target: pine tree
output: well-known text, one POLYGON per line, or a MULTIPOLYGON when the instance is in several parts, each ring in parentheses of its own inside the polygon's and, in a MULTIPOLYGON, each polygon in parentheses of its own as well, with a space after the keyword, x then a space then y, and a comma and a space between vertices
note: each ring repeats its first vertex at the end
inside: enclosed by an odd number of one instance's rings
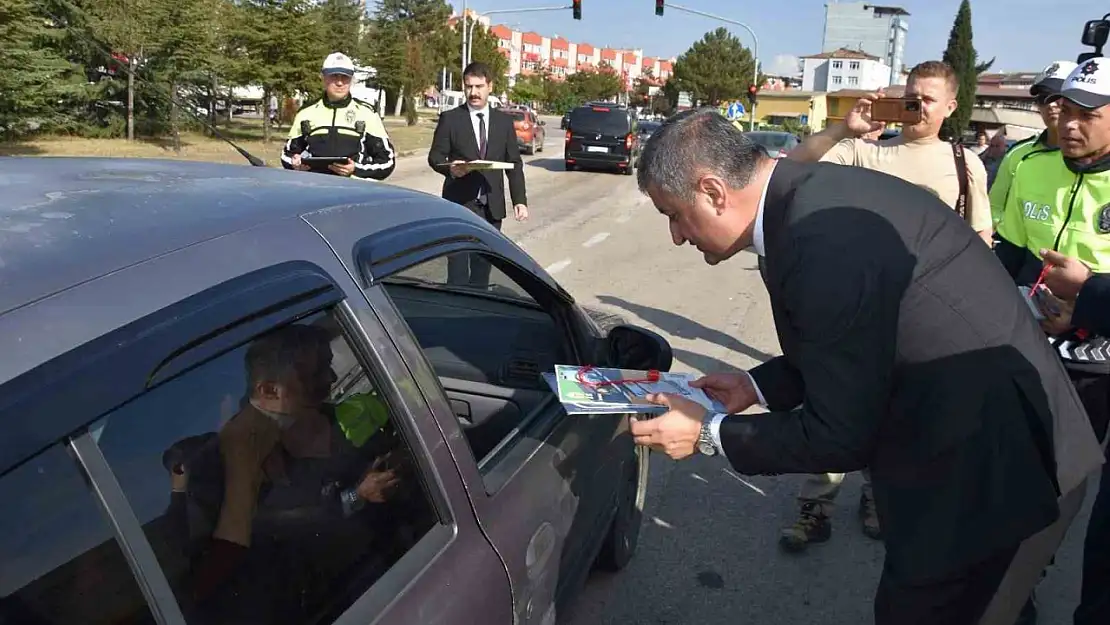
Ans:
POLYGON ((674 67, 674 75, 680 89, 692 93, 698 100, 716 106, 724 101, 735 100, 745 95, 752 82, 754 63, 751 51, 744 47, 738 38, 722 27, 707 33, 678 58, 674 67))
POLYGON ((36 128, 46 129, 65 124, 68 119, 66 104, 83 92, 84 81, 79 68, 62 57, 52 44, 61 33, 31 0, 4 0, 0 5, 0 41, 5 49, 0 54, 0 134, 8 138, 36 128))
POLYGON ((959 82, 958 106, 955 112, 946 120, 942 129, 942 136, 954 140, 959 140, 969 125, 974 102, 978 79, 977 64, 977 55, 973 45, 973 37, 970 4, 969 0, 962 0, 954 22, 943 58, 955 71, 959 82))
POLYGON ((439 62, 441 54, 434 44, 443 38, 443 32, 452 10, 444 0, 379 0, 375 20, 375 42, 372 63, 378 72, 378 81, 388 92, 396 94, 401 100, 408 124, 413 126, 418 118, 412 102, 427 87, 435 83, 435 75, 441 66, 439 62))

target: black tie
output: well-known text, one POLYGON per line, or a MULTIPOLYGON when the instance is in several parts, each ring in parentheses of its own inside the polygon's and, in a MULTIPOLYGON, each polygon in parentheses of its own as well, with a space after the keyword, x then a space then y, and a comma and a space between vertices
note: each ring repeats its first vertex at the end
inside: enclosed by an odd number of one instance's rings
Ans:
POLYGON ((479 158, 484 160, 486 152, 486 126, 484 118, 484 113, 476 113, 479 120, 479 158))

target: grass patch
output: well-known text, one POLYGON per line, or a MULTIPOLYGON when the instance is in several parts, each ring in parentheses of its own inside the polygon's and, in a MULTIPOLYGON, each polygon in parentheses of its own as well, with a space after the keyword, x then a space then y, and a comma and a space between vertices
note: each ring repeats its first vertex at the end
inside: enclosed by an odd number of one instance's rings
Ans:
MULTIPOLYGON (((96 139, 73 137, 44 136, 17 142, 0 142, 0 156, 63 156, 159 158, 238 164, 246 164, 245 160, 227 142, 195 132, 188 132, 181 135, 182 148, 179 154, 173 151, 171 138, 139 138, 132 142, 121 139, 96 139)), ((260 120, 243 119, 218 126, 221 132, 249 152, 263 159, 269 167, 279 167, 282 145, 289 132, 289 127, 274 129, 269 144, 262 140, 263 129, 260 120)), ((388 124, 387 129, 398 153, 429 148, 434 130, 434 121, 422 121, 414 126, 388 124)))

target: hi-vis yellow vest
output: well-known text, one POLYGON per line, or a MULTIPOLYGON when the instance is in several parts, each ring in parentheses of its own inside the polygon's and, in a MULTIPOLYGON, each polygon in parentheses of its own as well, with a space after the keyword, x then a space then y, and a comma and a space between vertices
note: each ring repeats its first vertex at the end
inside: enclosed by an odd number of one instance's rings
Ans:
POLYGON ((1016 169, 1003 215, 998 227, 999 235, 1014 245, 1025 248, 1040 259, 1040 249, 1051 249, 1084 262, 1096 273, 1110 273, 1110 171, 1077 174, 1068 169, 1059 151, 1033 155, 1023 160, 1016 169))

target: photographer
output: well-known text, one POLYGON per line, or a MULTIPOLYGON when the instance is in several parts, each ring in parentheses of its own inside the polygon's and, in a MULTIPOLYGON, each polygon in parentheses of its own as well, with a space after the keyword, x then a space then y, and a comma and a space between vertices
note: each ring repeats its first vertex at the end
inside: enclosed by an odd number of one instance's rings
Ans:
POLYGON ((842 122, 810 137, 791 152, 789 158, 807 162, 823 161, 859 166, 884 172, 926 188, 962 215, 987 244, 991 245, 992 227, 986 172, 980 159, 956 144, 939 139, 942 123, 957 109, 958 79, 952 67, 942 61, 926 61, 911 69, 905 90, 905 98, 920 101, 921 118, 917 123, 904 124, 900 136, 877 142, 861 139, 864 135, 884 128, 886 122, 872 118, 872 105, 882 94, 871 94, 860 99, 842 122), (961 160, 966 164, 962 169, 956 164, 961 160))
MULTIPOLYGON (((904 124, 901 135, 885 140, 876 141, 865 137, 883 131, 885 123, 871 118, 871 106, 881 95, 871 95, 860 99, 843 121, 809 137, 790 152, 787 158, 805 162, 824 161, 882 171, 929 190, 962 215, 987 245, 991 244, 992 226, 986 171, 978 156, 963 151, 962 147, 940 140, 939 135, 942 124, 957 108, 958 79, 950 66, 940 61, 928 61, 915 66, 909 76, 905 92, 906 97, 920 101, 921 118, 917 124, 904 124)), ((831 514, 844 474, 809 475, 801 490, 799 518, 792 524, 782 529, 779 543, 785 548, 794 551, 802 550, 813 542, 824 542, 831 534, 831 514)), ((881 531, 868 476, 864 471, 865 481, 859 504, 859 515, 864 533, 871 538, 880 539, 881 531)))

